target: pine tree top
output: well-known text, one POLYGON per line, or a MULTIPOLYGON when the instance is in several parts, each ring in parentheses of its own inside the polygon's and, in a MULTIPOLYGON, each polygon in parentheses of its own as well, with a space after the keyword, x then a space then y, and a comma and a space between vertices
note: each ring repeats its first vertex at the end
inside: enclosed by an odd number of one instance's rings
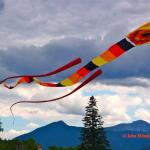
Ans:
POLYGON ((82 121, 83 121, 84 127, 81 132, 81 150, 101 150, 99 149, 107 150, 111 150, 109 144, 105 135, 105 130, 104 132, 103 125, 102 116, 98 114, 98 108, 96 102, 97 104, 96 98, 95 100, 94 96, 91 96, 88 102, 88 104, 85 108, 85 116, 82 121))

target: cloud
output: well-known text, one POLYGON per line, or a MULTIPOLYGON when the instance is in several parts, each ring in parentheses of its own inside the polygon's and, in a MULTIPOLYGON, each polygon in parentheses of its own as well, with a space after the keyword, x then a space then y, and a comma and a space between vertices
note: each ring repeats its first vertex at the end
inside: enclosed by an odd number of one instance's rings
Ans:
POLYGON ((28 124, 27 123, 27 128, 32 129, 38 128, 40 126, 38 124, 31 122, 28 124))
POLYGON ((20 130, 10 129, 10 130, 2 132, 1 135, 2 135, 2 139, 13 139, 13 138, 26 133, 29 131, 27 130, 20 130))
MULTIPOLYGON (((71 74, 81 66, 83 66, 99 54, 104 50, 104 46, 100 41, 100 43, 96 40, 88 40, 72 38, 70 39, 63 39, 44 46, 40 48, 32 47, 12 48, 8 51, 0 51, 1 58, 0 59, 0 63, 2 67, 1 70, 2 70, 1 79, 6 76, 10 76, 16 74, 38 74, 48 72, 53 70, 57 68, 78 57, 82 58, 82 63, 73 68, 63 72, 50 78, 52 80, 60 81, 71 74), (85 54, 86 51, 86 56, 85 54)), ((114 61, 101 67, 104 73, 97 79, 113 79, 111 84, 118 83, 131 86, 136 84, 140 84, 142 86, 150 86, 141 78, 149 78, 150 71, 148 67, 149 59, 148 44, 147 46, 133 49, 114 61), (137 77, 133 79, 133 77, 137 77), (114 80, 119 79, 120 80, 114 80)))
POLYGON ((96 53, 94 49, 98 49, 98 41, 92 40, 87 40, 72 38, 70 39, 65 39, 54 42, 44 46, 44 47, 39 48, 33 47, 24 47, 18 48, 12 47, 11 50, 7 51, 0 51, 1 58, 0 59, 0 64, 8 70, 14 72, 21 74, 19 73, 36 73, 47 72, 57 68, 78 57, 81 57, 84 63, 88 61, 92 58, 93 53, 96 53), (87 55, 86 57, 84 56, 85 52, 86 50, 87 55), (35 58, 37 59, 33 59, 33 57, 35 58))
POLYGON ((36 3, 32 1, 28 0, 21 0, 23 1, 16 0, 16 3, 14 3, 10 0, 5 1, 5 10, 1 18, 2 21, 0 29, 2 32, 0 38, 0 47, 8 48, 10 46, 20 46, 27 45, 42 46, 54 39, 56 40, 65 37, 97 37, 108 35, 113 29, 116 36, 114 40, 114 36, 110 37, 108 41, 118 40, 129 28, 129 30, 141 24, 146 21, 149 21, 149 1, 145 0, 136 2, 136 3, 132 0, 123 1, 117 0, 108 1, 108 2, 100 0, 87 1, 83 0, 82 2, 79 0, 74 1, 62 0, 61 2, 57 0, 44 0, 46 1, 37 0, 36 3), (124 27, 123 31, 120 27, 124 27), (134 7, 136 4, 136 8, 134 7))
POLYGON ((134 86, 146 88, 150 87, 150 83, 149 78, 134 77, 127 77, 129 78, 115 79, 104 79, 101 81, 100 81, 102 84, 111 85, 109 86, 114 85, 120 85, 130 87, 136 87, 134 86))
MULTIPOLYGON (((16 131, 10 131, 7 129, 4 137, 14 137, 17 135, 30 131, 39 126, 42 126, 51 122, 60 120, 64 120, 67 124, 71 125, 82 126, 82 120, 84 116, 85 112, 85 105, 86 107, 90 96, 94 95, 97 100, 97 104, 99 109, 99 112, 102 116, 105 123, 104 126, 111 126, 120 123, 124 122, 128 123, 136 119, 142 119, 149 122, 149 113, 147 108, 149 108, 149 99, 150 95, 149 93, 150 87, 136 86, 112 85, 104 84, 100 82, 95 83, 91 83, 86 86, 71 96, 55 102, 42 104, 22 104, 16 105, 13 109, 16 119, 15 126, 16 126, 19 118, 26 121, 27 125, 22 127, 17 127, 16 131)), ((31 99, 36 100, 51 99, 62 95, 67 93, 75 87, 65 88, 47 88, 35 85, 29 86, 22 85, 17 88, 13 90, 9 90, 2 88, 0 89, 1 93, 0 104, 1 109, 0 110, 1 117, 11 117, 11 112, 10 114, 9 108, 13 102, 20 100, 29 100, 31 99)), ((150 81, 146 79, 142 81, 150 82, 150 81)))
POLYGON ((141 119, 146 120, 150 120, 150 111, 146 109, 142 108, 139 109, 134 113, 135 117, 141 119))
MULTIPOLYGON (((74 122, 77 121, 76 124, 81 126, 81 121, 84 115, 85 111, 85 106, 86 106, 90 96, 93 95, 95 96, 98 102, 98 106, 100 111, 105 121, 105 126, 113 125, 118 123, 131 121, 134 116, 130 115, 130 109, 135 111, 141 107, 147 106, 148 102, 149 94, 149 87, 145 88, 146 87, 139 86, 129 87, 121 85, 112 85, 102 84, 99 82, 95 83, 91 83, 82 89, 71 96, 55 102, 35 105, 31 104, 22 104, 16 105, 13 109, 14 113, 16 117, 20 117, 31 122, 33 119, 46 121, 49 120, 49 122, 60 120, 63 120, 73 125, 74 122)), ((2 109, 0 111, 2 116, 7 117, 11 115, 9 109, 12 103, 21 100, 31 100, 29 99, 38 100, 43 100, 55 98, 68 93, 75 87, 65 88, 47 88, 39 86, 33 85, 28 87, 22 86, 10 91, 10 95, 6 96, 5 97, 5 102, 2 98, 0 105, 2 109), (11 94, 13 96, 15 96, 10 99, 11 94)), ((2 92, 7 91, 3 90, 2 92)))
POLYGON ((5 4, 4 6, 4 1, 2 0, 0 0, 0 12, 4 10, 5 4))
MULTIPOLYGON (((68 4, 68 0, 63 0, 60 2, 52 0, 52 1, 47 0, 43 1, 39 0, 35 3, 29 0, 21 0, 23 1, 16 0, 16 4, 10 0, 6 0, 4 12, 0 16, 2 22, 0 28, 0 56, 0 64, 6 71, 0 77, 8 76, 13 74, 38 73, 46 72, 55 68, 77 57, 81 57, 83 61, 82 66, 106 49, 112 44, 120 40, 131 30, 149 20, 149 7, 147 0, 141 1, 143 2, 138 1, 134 9, 135 2, 130 0, 126 1, 114 0, 106 2, 97 0, 82 2, 79 0, 75 1, 71 0, 68 4), (143 5, 144 1, 148 5, 143 5), (106 12, 109 8, 109 13, 106 12)), ((108 64, 102 68, 104 72, 103 78, 115 78, 138 77, 149 77, 150 72, 148 64, 149 62, 149 45, 135 48, 118 59, 113 62, 108 64)), ((71 73, 69 72, 65 72, 59 76, 55 76, 52 80, 55 79, 59 80, 71 73)))

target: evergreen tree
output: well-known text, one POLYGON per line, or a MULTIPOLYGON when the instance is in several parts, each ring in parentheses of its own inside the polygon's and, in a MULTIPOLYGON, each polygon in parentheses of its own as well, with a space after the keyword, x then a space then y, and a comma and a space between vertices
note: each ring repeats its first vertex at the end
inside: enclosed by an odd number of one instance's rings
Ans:
POLYGON ((107 140, 103 126, 103 123, 102 118, 98 113, 98 109, 96 104, 96 100, 93 95, 89 100, 88 105, 85 109, 86 111, 85 116, 82 121, 83 121, 84 127, 81 132, 81 144, 80 149, 83 150, 111 150, 108 140, 107 140))
MULTIPOLYGON (((0 119, 0 133, 4 131, 4 129, 2 127, 2 123, 0 119)), ((1 139, 1 133, 0 135, 0 141, 1 139)))
POLYGON ((0 119, 0 132, 3 132, 2 123, 0 119))

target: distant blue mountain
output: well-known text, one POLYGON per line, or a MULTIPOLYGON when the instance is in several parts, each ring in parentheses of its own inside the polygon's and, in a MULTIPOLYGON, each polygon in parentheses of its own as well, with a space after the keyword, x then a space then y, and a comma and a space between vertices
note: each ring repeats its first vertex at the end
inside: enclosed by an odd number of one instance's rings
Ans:
POLYGON ((150 130, 150 123, 147 122, 142 120, 137 120, 139 121, 135 121, 129 124, 130 123, 122 124, 124 123, 120 124, 110 127, 108 127, 107 130, 116 131, 135 131, 139 132, 137 131, 142 132, 149 132, 150 130))
POLYGON ((148 146, 147 146, 139 150, 150 150, 150 145, 148 146))
MULTIPOLYGON (((58 121, 39 128, 29 133, 17 137, 17 139, 24 140, 29 138, 33 138, 37 141, 35 142, 42 144, 44 150, 47 150, 48 147, 53 145, 58 146, 62 146, 66 147, 71 146, 76 146, 80 144, 80 132, 82 128, 80 127, 70 126, 65 123, 62 121, 58 121)), ((144 121, 140 120, 127 124, 121 124, 106 128, 105 127, 106 134, 111 145, 113 149, 114 150, 140 150, 145 147, 145 148, 149 146, 150 144, 150 138, 127 138, 130 135, 139 135, 137 134, 145 135, 149 134, 150 136, 150 124, 144 121), (122 135, 127 136, 127 137, 122 137, 124 136, 122 135)))
POLYGON ((79 144, 80 142, 79 138, 80 136, 80 132, 81 128, 79 127, 69 126, 65 123, 63 121, 59 121, 47 125, 43 127, 41 127, 27 134, 22 135, 16 138, 23 140, 30 138, 34 138, 38 144, 39 143, 43 145, 44 150, 47 150, 47 147, 55 145, 56 146, 66 146, 66 147, 70 146, 74 146, 79 144))
POLYGON ((137 138, 139 136, 136 135, 149 135, 150 135, 150 124, 144 121, 140 120, 139 121, 135 121, 129 124, 121 124, 111 127, 105 129, 109 140, 113 148, 113 150, 140 150, 144 147, 146 147, 150 145, 150 138, 137 138), (131 138, 131 135, 135 135, 137 136, 136 138, 135 138, 131 138), (127 136, 124 139, 123 135, 127 136))

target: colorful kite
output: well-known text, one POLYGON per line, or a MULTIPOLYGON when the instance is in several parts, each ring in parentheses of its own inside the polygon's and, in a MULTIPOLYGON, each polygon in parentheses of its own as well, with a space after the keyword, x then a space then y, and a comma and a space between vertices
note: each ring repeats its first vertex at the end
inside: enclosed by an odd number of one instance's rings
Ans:
MULTIPOLYGON (((101 66, 108 63, 117 58, 132 48, 138 46, 150 43, 150 22, 148 22, 134 31, 128 34, 126 38, 125 38, 113 45, 107 50, 105 51, 101 54, 93 59, 87 64, 83 67, 82 67, 73 74, 67 78, 63 80, 58 83, 42 82, 39 78, 53 75, 70 68, 71 67, 81 62, 81 59, 79 58, 53 71, 46 74, 38 75, 29 75, 15 76, 7 78, 1 81, 0 84, 4 83, 5 87, 10 89, 14 88, 20 84, 25 83, 29 83, 34 82, 40 85, 48 87, 64 87, 71 86, 80 81, 91 72, 101 66), (14 86, 9 86, 5 83, 4 82, 9 79, 13 79, 14 78, 20 78, 14 86)), ((58 98, 50 100, 36 101, 21 101, 14 103, 11 107, 11 108, 15 105, 19 103, 38 103, 54 101, 65 97, 70 95, 88 83, 102 73, 102 71, 98 69, 96 72, 87 79, 80 85, 70 93, 58 98)))

